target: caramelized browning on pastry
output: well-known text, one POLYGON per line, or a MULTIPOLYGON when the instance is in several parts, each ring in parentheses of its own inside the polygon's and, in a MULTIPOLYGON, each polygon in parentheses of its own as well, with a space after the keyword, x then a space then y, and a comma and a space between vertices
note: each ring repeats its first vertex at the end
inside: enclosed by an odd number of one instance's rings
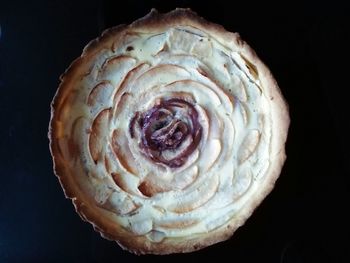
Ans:
POLYGON ((237 228, 243 224, 256 207, 271 190, 280 172, 285 159, 284 148, 289 122, 287 107, 272 75, 247 44, 236 34, 225 31, 222 27, 208 22, 186 9, 177 9, 167 14, 159 14, 154 10, 147 16, 127 26, 121 26, 108 30, 86 47, 81 57, 76 60, 62 77, 62 82, 52 104, 52 113, 49 136, 55 170, 67 197, 72 199, 78 213, 106 238, 117 241, 122 247, 138 254, 148 253, 163 254, 194 251, 229 238, 237 228))

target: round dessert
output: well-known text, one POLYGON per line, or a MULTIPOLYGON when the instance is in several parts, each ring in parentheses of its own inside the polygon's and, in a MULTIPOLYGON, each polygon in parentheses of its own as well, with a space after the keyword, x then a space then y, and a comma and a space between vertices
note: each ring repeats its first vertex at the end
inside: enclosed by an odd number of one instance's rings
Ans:
POLYGON ((137 254, 162 254, 190 252, 230 238, 236 229, 243 224, 273 187, 285 160, 285 144, 289 123, 288 109, 274 78, 250 47, 235 33, 228 32, 221 26, 208 22, 188 9, 177 9, 164 15, 153 10, 146 16, 129 25, 118 26, 105 31, 101 37, 89 43, 79 58, 75 60, 61 78, 61 83, 53 100, 49 136, 55 172, 67 197, 72 200, 77 212, 107 239, 114 240, 122 247, 137 254))

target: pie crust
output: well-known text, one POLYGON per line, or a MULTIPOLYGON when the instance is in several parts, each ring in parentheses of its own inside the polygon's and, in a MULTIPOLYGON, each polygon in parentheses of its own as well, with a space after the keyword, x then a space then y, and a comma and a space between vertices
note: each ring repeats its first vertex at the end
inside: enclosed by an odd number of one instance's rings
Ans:
POLYGON ((105 238, 116 241, 121 247, 137 254, 168 254, 194 251, 228 239, 247 219, 272 189, 285 161, 285 145, 289 123, 288 109, 276 82, 269 70, 238 34, 226 31, 222 26, 208 22, 188 9, 178 9, 161 15, 155 10, 131 24, 118 26, 107 30, 98 38, 92 41, 85 47, 81 56, 75 60, 61 77, 61 83, 51 105, 51 118, 49 130, 50 148, 54 163, 54 170, 67 198, 71 199, 78 214, 105 238))

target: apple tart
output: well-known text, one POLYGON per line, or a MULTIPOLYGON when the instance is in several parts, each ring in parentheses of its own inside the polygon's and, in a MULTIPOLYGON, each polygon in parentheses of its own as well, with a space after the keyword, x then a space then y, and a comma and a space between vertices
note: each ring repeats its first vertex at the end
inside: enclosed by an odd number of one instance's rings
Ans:
POLYGON ((98 38, 88 44, 79 58, 75 60, 61 77, 61 83, 52 103, 49 136, 55 171, 67 198, 72 200, 78 214, 106 238, 115 241, 122 247, 136 254, 164 254, 190 252, 230 238, 236 229, 243 224, 273 187, 285 160, 285 144, 289 123, 288 109, 275 80, 268 69, 238 34, 229 32, 219 25, 208 22, 188 9, 178 9, 162 15, 153 10, 146 16, 128 25, 118 26, 107 30, 98 38))

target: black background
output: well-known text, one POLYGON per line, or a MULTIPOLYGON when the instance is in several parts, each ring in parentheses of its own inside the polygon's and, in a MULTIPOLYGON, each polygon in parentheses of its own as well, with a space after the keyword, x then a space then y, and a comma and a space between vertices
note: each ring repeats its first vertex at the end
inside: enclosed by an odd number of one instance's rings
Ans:
POLYGON ((349 80, 349 28, 348 24, 349 9, 344 5, 330 1, 326 3, 298 3, 288 4, 283 1, 278 6, 255 6, 251 1, 244 4, 235 3, 230 6, 224 1, 146 1, 125 0, 120 6, 120 1, 23 1, 4 1, 0 0, 0 124, 0 262, 102 262, 162 260, 198 260, 226 258, 233 262, 350 262, 348 247, 350 243, 349 220, 349 152, 348 98, 349 80), (115 243, 100 238, 90 225, 81 221, 70 202, 64 198, 62 190, 52 170, 52 163, 48 147, 47 130, 50 114, 50 103, 59 83, 58 78, 72 60, 79 56, 85 44, 100 34, 105 28, 122 23, 129 23, 149 12, 152 6, 161 11, 168 11, 178 6, 190 7, 208 20, 224 25, 227 30, 238 32, 252 46, 274 74, 290 107, 291 125, 286 148, 288 159, 274 190, 241 229, 229 240, 194 253, 162 257, 152 256, 138 257, 121 250, 115 243))

